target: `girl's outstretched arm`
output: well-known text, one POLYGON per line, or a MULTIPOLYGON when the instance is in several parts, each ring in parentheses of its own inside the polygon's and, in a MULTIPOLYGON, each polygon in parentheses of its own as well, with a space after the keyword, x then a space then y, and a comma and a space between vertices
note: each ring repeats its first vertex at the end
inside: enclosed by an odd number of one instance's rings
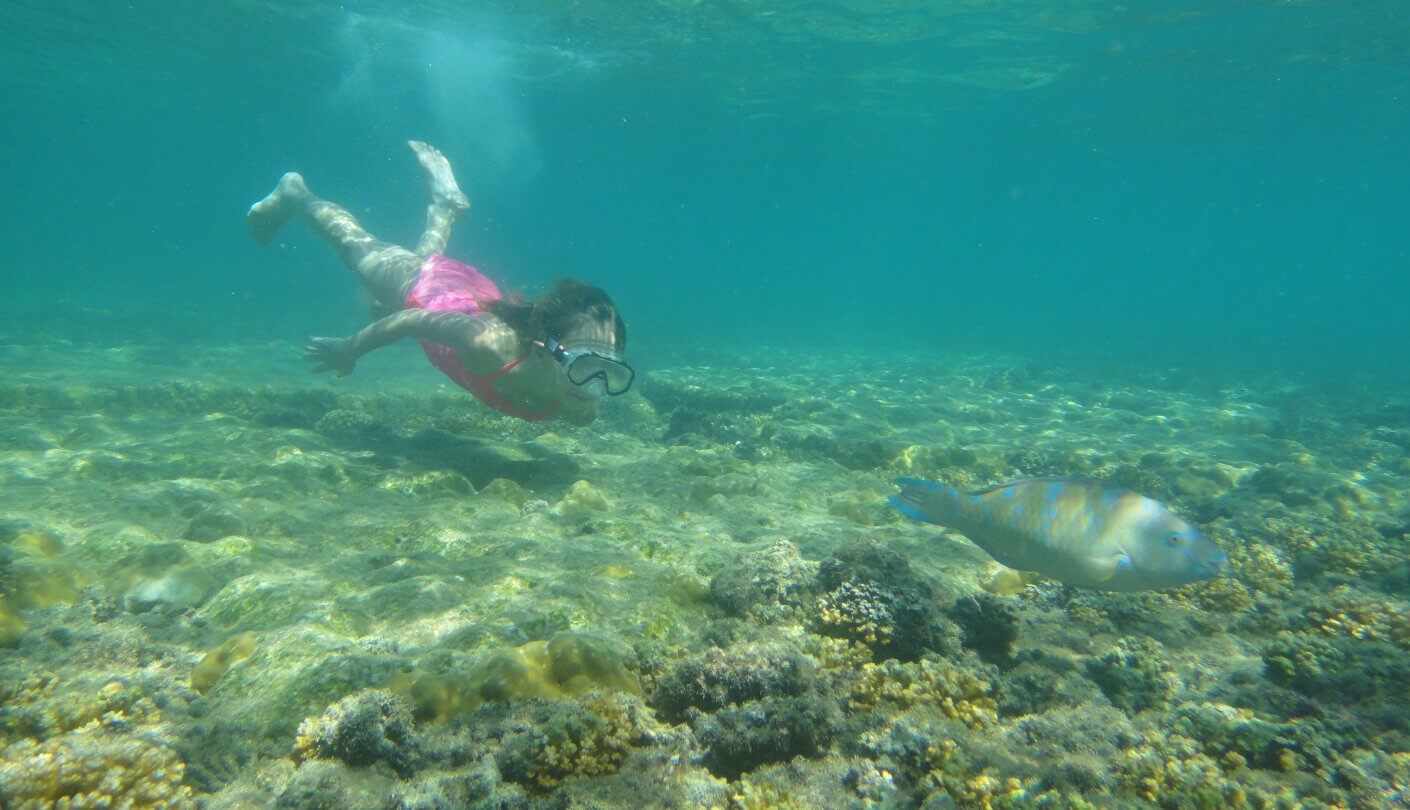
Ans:
POLYGON ((475 355, 489 352, 477 344, 477 339, 488 326, 479 318, 465 313, 450 311, 432 311, 412 308, 402 310, 374 322, 349 338, 311 337, 305 348, 305 359, 316 364, 312 371, 333 371, 340 377, 349 375, 362 355, 405 338, 414 338, 451 347, 464 361, 471 362, 475 355))

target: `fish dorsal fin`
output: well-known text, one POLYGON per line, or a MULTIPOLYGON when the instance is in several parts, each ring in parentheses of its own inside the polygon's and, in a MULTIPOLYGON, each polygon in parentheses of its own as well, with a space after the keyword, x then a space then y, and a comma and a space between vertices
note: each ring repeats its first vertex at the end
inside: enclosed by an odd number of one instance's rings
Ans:
POLYGON ((1053 482, 1077 484, 1084 484, 1100 486, 1104 488, 1115 488, 1110 485, 1097 479, 1077 477, 1045 476, 1037 476, 1017 479, 989 485, 979 489, 968 492, 969 496, 979 496, 1014 486, 1036 483, 1049 483, 1053 482))

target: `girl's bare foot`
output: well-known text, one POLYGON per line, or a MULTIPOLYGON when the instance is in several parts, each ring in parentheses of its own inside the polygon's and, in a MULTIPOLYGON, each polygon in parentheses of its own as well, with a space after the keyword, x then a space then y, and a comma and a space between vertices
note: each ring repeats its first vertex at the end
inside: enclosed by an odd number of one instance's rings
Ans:
POLYGON ((469 200, 460 190, 454 176, 449 162, 440 151, 421 141, 412 140, 407 143, 415 153, 423 171, 423 176, 433 202, 443 205, 459 213, 465 212, 470 206, 469 200))
POLYGON ((246 215, 247 226, 253 238, 260 244, 268 244, 280 229, 297 211, 296 205, 308 196, 309 192, 302 176, 291 171, 282 177, 274 190, 266 197, 252 205, 246 215))

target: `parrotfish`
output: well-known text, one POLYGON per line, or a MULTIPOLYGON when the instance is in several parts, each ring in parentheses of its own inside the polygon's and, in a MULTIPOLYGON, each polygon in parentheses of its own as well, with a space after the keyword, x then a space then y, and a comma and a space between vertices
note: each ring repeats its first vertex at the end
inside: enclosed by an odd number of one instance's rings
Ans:
POLYGON ((969 493, 918 478, 899 478, 896 482, 902 491, 888 500, 909 517, 957 530, 1007 568, 1036 573, 1070 584, 1111 591, 1138 591, 1174 587, 1218 575, 1228 564, 1228 556, 1212 541, 1162 504, 1132 491, 1110 487, 1098 481, 1055 478, 1032 478, 997 484, 969 493))

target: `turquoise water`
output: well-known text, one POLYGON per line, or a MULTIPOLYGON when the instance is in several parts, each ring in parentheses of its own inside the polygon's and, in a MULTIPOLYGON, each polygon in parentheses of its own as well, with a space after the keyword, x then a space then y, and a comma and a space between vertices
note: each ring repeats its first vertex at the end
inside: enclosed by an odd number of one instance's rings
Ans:
POLYGON ((1402 690, 1410 669, 1410 15, 1404 2, 920 2, 390 2, 12 3, 0 5, 0 199, 0 710, 0 807, 88 806, 485 807, 1383 807, 1410 802, 1410 736, 1402 690), (423 227, 427 197, 406 140, 442 149, 473 204, 445 251, 531 297, 562 276, 601 284, 621 308, 640 382, 588 427, 516 421, 488 410, 434 372, 410 343, 379 350, 342 381, 306 374, 300 348, 308 335, 349 335, 367 323, 369 301, 327 246, 295 222, 265 248, 249 239, 244 212, 291 169, 385 240, 411 245, 423 227), (1094 478, 1162 501, 1229 554, 1229 575, 1167 591, 1117 595, 1005 570, 958 533, 907 520, 885 504, 899 475, 970 489, 1027 475, 1094 478))
POLYGON ((121 310, 176 294, 189 314, 227 312, 234 330, 260 312, 282 338, 348 311, 348 285, 305 235, 285 236, 294 252, 259 252, 236 227, 239 214, 283 171, 298 168, 324 196, 354 206, 376 232, 406 242, 417 232, 424 200, 402 141, 418 136, 449 154, 477 206, 452 241, 452 251, 531 291, 556 274, 596 279, 621 301, 645 358, 676 342, 913 345, 918 341, 1031 351, 1076 348, 1106 352, 1239 355, 1255 363, 1404 366, 1407 235, 1407 17, 1400 3, 1081 3, 1059 10, 1024 2, 944 6, 921 2, 792 4, 576 3, 558 10, 515 3, 221 3, 199 8, 156 2, 126 6, 8 3, 4 13, 4 87, 14 125, 2 139, 11 232, 0 259, 7 268, 61 263, 46 282, 17 297, 35 308, 66 294, 121 310))

